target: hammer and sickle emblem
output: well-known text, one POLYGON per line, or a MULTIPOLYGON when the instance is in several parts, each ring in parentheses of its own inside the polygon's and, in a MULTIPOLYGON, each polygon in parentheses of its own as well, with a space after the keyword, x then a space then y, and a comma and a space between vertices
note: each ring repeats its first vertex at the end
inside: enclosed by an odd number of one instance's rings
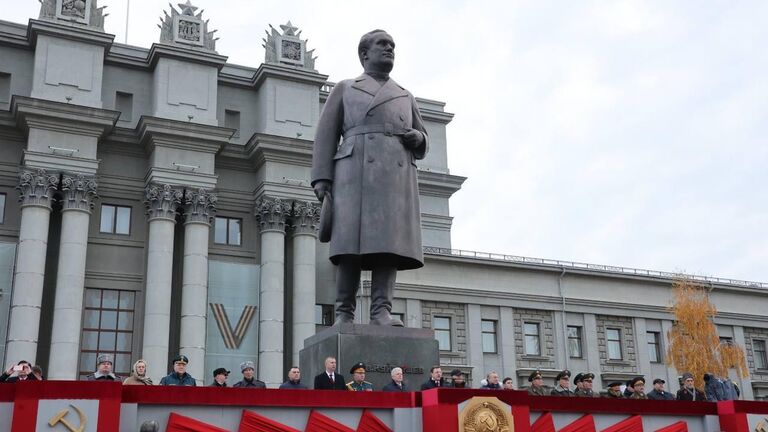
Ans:
POLYGON ((50 419, 48 423, 50 427, 54 427, 60 423, 66 427, 70 432, 84 432, 86 427, 87 420, 85 414, 78 408, 73 405, 70 405, 71 408, 75 410, 79 417, 80 426, 77 428, 64 418, 69 412, 69 409, 63 409, 50 419))
POLYGON ((757 426, 755 430, 755 432, 768 432, 768 417, 760 421, 757 426))

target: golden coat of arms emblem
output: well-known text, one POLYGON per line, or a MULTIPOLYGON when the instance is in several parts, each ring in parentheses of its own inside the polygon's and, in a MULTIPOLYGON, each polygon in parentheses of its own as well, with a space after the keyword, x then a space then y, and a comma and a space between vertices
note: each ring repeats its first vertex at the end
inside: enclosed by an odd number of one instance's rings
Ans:
POLYGON ((473 397, 467 404, 459 414, 459 432, 514 432, 513 418, 509 406, 508 406, 495 397, 473 397))

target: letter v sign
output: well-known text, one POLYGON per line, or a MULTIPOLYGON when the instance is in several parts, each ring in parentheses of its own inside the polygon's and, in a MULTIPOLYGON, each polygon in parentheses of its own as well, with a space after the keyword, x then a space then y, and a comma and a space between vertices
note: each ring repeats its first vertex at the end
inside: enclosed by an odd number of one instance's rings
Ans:
POLYGON ((232 350, 238 349, 255 314, 257 307, 250 305, 246 305, 234 330, 233 330, 229 319, 223 305, 219 303, 210 303, 211 308, 219 329, 223 337, 226 348, 232 350))

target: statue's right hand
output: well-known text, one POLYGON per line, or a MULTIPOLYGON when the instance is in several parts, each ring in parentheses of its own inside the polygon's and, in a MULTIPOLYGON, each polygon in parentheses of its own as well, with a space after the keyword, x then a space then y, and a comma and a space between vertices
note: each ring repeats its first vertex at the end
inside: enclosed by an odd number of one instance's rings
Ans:
POLYGON ((330 181, 324 180, 320 180, 314 184, 313 189, 314 187, 314 192, 319 201, 322 202, 325 197, 326 193, 331 193, 332 186, 330 181))

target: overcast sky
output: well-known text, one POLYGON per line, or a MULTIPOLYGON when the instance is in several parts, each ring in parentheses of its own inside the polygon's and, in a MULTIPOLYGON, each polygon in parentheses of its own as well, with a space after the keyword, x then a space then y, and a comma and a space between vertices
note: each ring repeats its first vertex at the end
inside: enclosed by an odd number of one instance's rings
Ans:
MULTIPOLYGON (((768 49, 768 2, 762 1, 448 1, 308 1, 196 0, 220 38, 216 49, 233 63, 256 67, 265 59, 261 41, 269 23, 276 27, 289 20, 301 29, 318 57, 316 68, 334 81, 355 76, 361 71, 355 52, 359 36, 372 28, 385 28, 397 40, 397 62, 392 76, 417 96, 444 101, 456 118, 447 126, 450 173, 469 178, 451 201, 454 248, 762 281, 768 281, 768 203, 764 186, 768 177, 768 49)), ((158 18, 169 4, 156 0, 131 0, 128 44, 148 47, 159 38, 158 18)), ((123 43, 126 0, 101 1, 107 7, 106 30, 123 43)), ((2 19, 24 23, 39 12, 39 3, 29 0, 4 9, 2 19)))

